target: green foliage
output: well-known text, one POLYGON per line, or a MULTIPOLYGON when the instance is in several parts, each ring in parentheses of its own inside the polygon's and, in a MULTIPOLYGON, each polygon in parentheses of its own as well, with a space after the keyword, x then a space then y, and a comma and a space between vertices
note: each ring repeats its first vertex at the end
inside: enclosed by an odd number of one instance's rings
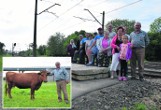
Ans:
POLYGON ((106 26, 106 31, 108 29, 108 25, 111 24, 113 25, 113 31, 117 32, 116 31, 117 27, 122 26, 126 26, 127 30, 127 34, 130 34, 134 29, 134 25, 135 21, 133 19, 132 21, 124 19, 120 20, 122 19, 117 19, 113 20, 107 23, 106 26))
POLYGON ((63 47, 63 43, 65 39, 64 40, 64 35, 59 33, 56 33, 56 34, 50 37, 47 44, 47 55, 50 56, 64 56, 65 54, 65 48, 63 47))
POLYGON ((145 104, 141 103, 137 103, 136 105, 135 103, 135 110, 147 110, 147 108, 145 104))
MULTIPOLYGON (((25 57, 30 56, 32 56, 33 51, 31 50, 33 49, 27 49, 29 50, 24 50, 19 52, 18 55, 21 56, 25 57)), ((37 54, 38 56, 38 51, 37 54)))
POLYGON ((4 49, 3 49, 5 46, 5 44, 1 42, 0 43, 0 55, 3 55, 4 53, 4 49))
POLYGON ((63 45, 66 50, 68 44, 69 44, 71 39, 74 39, 75 43, 77 43, 75 42, 79 39, 79 35, 82 34, 84 37, 86 32, 83 30, 80 31, 78 31, 80 32, 76 31, 70 35, 66 38, 65 39, 63 45))
MULTIPOLYGON (((35 100, 30 100, 30 89, 24 89, 12 88, 12 97, 14 98, 10 99, 8 96, 4 95, 3 99, 4 105, 2 106, 7 107, 21 107, 25 108, 25 107, 29 108, 30 107, 34 107, 39 108, 37 107, 46 108, 48 107, 55 108, 70 107, 70 104, 67 104, 64 102, 59 103, 58 101, 56 87, 56 83, 54 82, 49 82, 45 83, 42 83, 42 84, 39 90, 37 91, 35 91, 35 100)), ((70 101, 71 93, 70 95, 71 91, 70 92, 71 88, 69 83, 67 86, 67 91, 69 99, 70 101)), ((5 82, 4 84, 3 82, 3 88, 4 86, 5 82)))
POLYGON ((47 47, 45 45, 41 45, 37 48, 39 49, 37 50, 39 55, 46 55, 46 51, 47 47))
MULTIPOLYGON (((2 71, 2 56, 0 54, 0 72, 3 72, 2 71)), ((0 74, 1 74, 2 73, 0 73, 0 74)))
POLYGON ((146 51, 145 58, 150 61, 161 61, 161 56, 160 58, 161 55, 161 51, 160 53, 161 49, 161 42, 160 44, 161 40, 161 34, 159 33, 148 33, 149 38, 150 40, 150 44, 147 46, 146 51))
POLYGON ((161 34, 161 17, 158 18, 154 20, 154 21, 150 26, 150 32, 155 33, 156 33, 160 32, 161 34))
POLYGON ((122 110, 127 110, 127 108, 125 107, 123 107, 122 110))

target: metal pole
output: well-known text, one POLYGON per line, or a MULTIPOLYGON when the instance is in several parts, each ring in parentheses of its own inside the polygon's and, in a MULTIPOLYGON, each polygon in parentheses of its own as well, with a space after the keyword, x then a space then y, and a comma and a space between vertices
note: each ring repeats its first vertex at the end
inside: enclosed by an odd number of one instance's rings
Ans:
POLYGON ((55 4, 47 8, 39 13, 38 14, 38 15, 44 12, 49 10, 51 8, 56 5, 61 6, 60 4, 55 3, 55 4))
POLYGON ((103 11, 102 15, 103 13, 102 18, 102 29, 104 33, 104 27, 105 15, 105 11, 103 11))
POLYGON ((12 57, 13 55, 13 42, 12 44, 12 57))
POLYGON ((34 20, 34 33, 33 46, 33 56, 36 57, 36 49, 37 45, 36 42, 37 38, 36 40, 37 30, 37 6, 38 0, 35 0, 35 7, 34 20))
POLYGON ((101 25, 102 25, 97 19, 89 10, 90 9, 83 9, 87 11, 88 11, 97 22, 101 25))

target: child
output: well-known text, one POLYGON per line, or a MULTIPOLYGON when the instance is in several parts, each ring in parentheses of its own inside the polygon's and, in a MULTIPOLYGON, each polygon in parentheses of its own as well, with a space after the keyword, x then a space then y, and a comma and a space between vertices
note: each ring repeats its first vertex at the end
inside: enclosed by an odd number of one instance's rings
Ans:
POLYGON ((122 42, 124 43, 120 44, 120 54, 119 59, 120 57, 121 70, 121 74, 119 78, 117 79, 125 81, 127 80, 126 76, 127 72, 127 62, 130 60, 132 52, 131 47, 131 43, 128 42, 128 36, 124 35, 122 37, 122 42))

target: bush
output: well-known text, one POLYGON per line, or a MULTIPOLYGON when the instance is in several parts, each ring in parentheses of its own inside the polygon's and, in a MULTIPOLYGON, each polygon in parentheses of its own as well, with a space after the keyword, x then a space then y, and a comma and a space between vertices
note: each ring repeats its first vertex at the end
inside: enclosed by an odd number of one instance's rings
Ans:
POLYGON ((146 48, 145 58, 150 61, 161 61, 161 56, 160 58, 161 54, 161 42, 160 44, 161 40, 161 33, 148 33, 149 39, 150 39, 150 43, 146 48))

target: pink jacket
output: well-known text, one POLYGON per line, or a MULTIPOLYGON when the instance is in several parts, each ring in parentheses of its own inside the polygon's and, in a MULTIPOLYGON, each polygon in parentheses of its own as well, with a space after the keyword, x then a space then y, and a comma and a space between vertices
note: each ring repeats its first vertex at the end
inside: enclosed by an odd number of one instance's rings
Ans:
POLYGON ((115 52, 115 48, 117 47, 116 42, 116 41, 118 37, 117 33, 113 38, 111 42, 112 52, 113 55, 115 52))
MULTIPOLYGON (((127 43, 128 47, 126 54, 126 61, 130 60, 132 55, 132 51, 130 45, 131 47, 131 43, 127 43)), ((120 44, 120 50, 122 48, 122 44, 124 43, 120 44)))

